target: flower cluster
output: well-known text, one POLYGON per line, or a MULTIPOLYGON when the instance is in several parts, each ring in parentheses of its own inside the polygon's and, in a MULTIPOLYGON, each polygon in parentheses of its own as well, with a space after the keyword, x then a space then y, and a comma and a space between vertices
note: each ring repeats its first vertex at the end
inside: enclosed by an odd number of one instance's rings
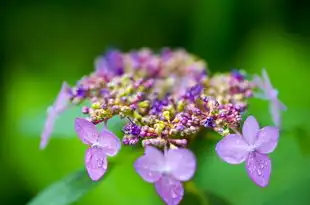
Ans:
POLYGON ((90 102, 88 107, 83 107, 82 111, 85 115, 85 119, 77 118, 75 122, 75 129, 81 141, 89 146, 86 155, 86 168, 92 180, 99 180, 107 170, 107 156, 115 156, 120 149, 120 144, 129 145, 141 144, 145 149, 145 154, 136 161, 134 167, 144 180, 155 184, 156 191, 168 205, 179 204, 183 196, 184 191, 181 182, 189 180, 194 174, 196 167, 196 161, 193 153, 186 148, 189 142, 195 139, 198 132, 205 128, 215 131, 224 137, 217 145, 216 150, 219 156, 228 163, 237 164, 246 160, 248 173, 252 180, 261 187, 268 184, 271 168, 270 160, 266 155, 275 149, 278 139, 278 128, 272 127, 266 127, 260 130, 254 117, 249 117, 243 126, 243 136, 238 131, 241 125, 242 115, 247 108, 248 98, 253 97, 255 89, 259 88, 263 90, 265 98, 271 100, 273 106, 272 113, 278 127, 279 118, 283 105, 277 98, 277 92, 273 89, 265 71, 262 78, 256 76, 254 81, 248 80, 245 73, 237 70, 227 73, 210 74, 204 61, 182 50, 172 50, 167 48, 156 54, 147 48, 127 53, 123 53, 117 50, 112 50, 95 60, 95 71, 88 76, 83 77, 75 86, 69 87, 65 82, 55 104, 50 109, 48 117, 42 137, 41 148, 46 147, 55 119, 70 104, 79 104, 85 101, 90 102), (122 129, 124 135, 121 141, 105 127, 101 132, 97 132, 96 125, 100 123, 105 123, 114 116, 119 116, 128 122, 122 129))

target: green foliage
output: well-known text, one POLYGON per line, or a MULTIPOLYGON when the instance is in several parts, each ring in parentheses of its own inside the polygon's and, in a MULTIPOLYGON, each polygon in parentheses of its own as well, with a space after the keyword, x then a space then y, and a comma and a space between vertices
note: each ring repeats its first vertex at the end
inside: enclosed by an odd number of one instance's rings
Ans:
MULTIPOLYGON (((26 205, 43 205, 41 204, 50 205, 64 205, 71 204, 79 199, 97 184, 100 182, 93 182, 88 176, 85 169, 78 171, 71 174, 65 178, 53 184, 44 190, 37 196, 26 205)), ((111 167, 110 170, 111 172, 111 167)))

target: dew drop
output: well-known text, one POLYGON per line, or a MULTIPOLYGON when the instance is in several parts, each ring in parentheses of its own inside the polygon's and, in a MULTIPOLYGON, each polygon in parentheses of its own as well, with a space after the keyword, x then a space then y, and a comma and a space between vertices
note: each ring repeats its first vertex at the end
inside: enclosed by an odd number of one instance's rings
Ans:
POLYGON ((102 159, 98 159, 97 161, 97 165, 100 169, 103 165, 103 160, 102 159))
POLYGON ((262 173, 258 168, 257 173, 260 177, 262 174, 262 173))

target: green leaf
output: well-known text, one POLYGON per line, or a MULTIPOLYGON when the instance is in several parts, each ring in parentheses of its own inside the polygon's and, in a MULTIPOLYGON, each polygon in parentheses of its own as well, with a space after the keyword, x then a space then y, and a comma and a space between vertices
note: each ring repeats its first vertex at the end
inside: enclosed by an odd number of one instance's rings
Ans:
POLYGON ((224 198, 212 192, 208 191, 209 192, 205 192, 205 197, 207 198, 211 205, 231 205, 231 203, 229 202, 224 198))
POLYGON ((26 205, 43 205, 41 204, 50 205, 67 205, 77 201, 97 184, 98 184, 98 180, 97 182, 92 181, 84 169, 83 169, 71 174, 60 181, 53 184, 44 190, 26 205))

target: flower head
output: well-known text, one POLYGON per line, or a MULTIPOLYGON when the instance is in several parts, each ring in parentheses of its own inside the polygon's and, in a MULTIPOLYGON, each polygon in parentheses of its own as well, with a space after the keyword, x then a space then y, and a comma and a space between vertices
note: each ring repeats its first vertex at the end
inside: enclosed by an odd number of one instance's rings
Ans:
POLYGON ((61 89, 53 105, 48 108, 48 114, 47 118, 45 122, 44 129, 41 135, 41 137, 40 148, 43 149, 47 146, 48 142, 53 130, 55 122, 60 113, 61 114, 65 109, 66 111, 70 98, 69 91, 69 87, 67 83, 65 82, 63 82, 61 89))
POLYGON ((182 198, 183 198, 184 192, 183 186, 181 182, 190 180, 194 174, 196 167, 196 160, 192 152, 186 149, 178 148, 180 149, 170 149, 164 154, 159 150, 155 148, 150 146, 146 146, 145 151, 145 155, 141 157, 135 162, 134 166, 139 175, 146 181, 150 183, 154 183, 156 191, 165 202, 169 205, 178 205, 182 198))
POLYGON ((265 69, 263 69, 262 72, 262 77, 258 76, 255 76, 253 81, 257 86, 259 88, 264 92, 256 94, 256 98, 257 97, 270 101, 270 113, 271 113, 274 124, 279 127, 281 123, 281 111, 285 111, 287 109, 285 105, 278 99, 278 90, 275 89, 272 85, 268 75, 265 69))
MULTIPOLYGON (((185 147, 197 137, 200 130, 207 128, 216 132, 225 137, 218 144, 216 149, 220 157, 229 163, 236 164, 246 161, 248 174, 258 185, 264 186, 268 184, 271 168, 270 160, 267 155, 275 149, 278 139, 278 129, 273 127, 266 127, 260 130, 256 121, 252 116, 248 118, 243 127, 243 134, 230 134, 240 126, 243 112, 247 109, 249 98, 253 96, 254 84, 246 79, 246 73, 235 70, 230 73, 218 73, 214 75, 207 71, 207 65, 203 60, 180 49, 176 50, 165 49, 159 54, 153 53, 150 49, 145 48, 127 53, 112 50, 96 59, 94 72, 78 81, 76 85, 71 88, 69 94, 64 94, 67 89, 63 89, 48 118, 44 136, 49 136, 55 118, 66 106, 69 99, 73 105, 88 101, 89 105, 82 108, 82 113, 86 115, 84 119, 78 117, 75 121, 75 129, 81 141, 89 146, 85 159, 86 168, 91 179, 98 180, 104 175, 107 169, 107 156, 114 156, 119 152, 121 142, 127 146, 142 145, 145 149, 145 155, 141 157, 135 162, 134 167, 141 177, 148 182, 155 184, 156 191, 168 205, 178 205, 185 193, 181 182, 190 180, 196 170, 196 161, 194 155, 185 147), (120 127, 125 135, 120 140, 105 127, 99 134, 95 125, 102 123, 106 124, 108 120, 115 116, 128 120, 124 127, 120 127)), ((278 118, 281 103, 276 97, 276 93, 270 83, 267 74, 263 72, 264 80, 257 78, 259 86, 272 103, 273 118, 278 118)))
POLYGON ((100 179, 105 173, 107 169, 107 156, 115 156, 119 152, 121 145, 120 140, 111 132, 104 128, 101 133, 98 132, 95 125, 85 119, 77 118, 75 121, 75 129, 79 137, 83 143, 90 146, 86 152, 85 161, 86 168, 91 179, 95 181, 100 179))
POLYGON ((245 121, 242 130, 242 134, 232 134, 228 135, 221 140, 216 146, 216 151, 220 158, 228 163, 233 164, 239 164, 245 161, 246 163, 246 169, 249 176, 258 186, 264 187, 268 185, 271 172, 271 161, 267 154, 272 153, 278 144, 279 130, 278 128, 269 126, 259 129, 259 126, 256 120, 253 116, 249 116, 245 121))

